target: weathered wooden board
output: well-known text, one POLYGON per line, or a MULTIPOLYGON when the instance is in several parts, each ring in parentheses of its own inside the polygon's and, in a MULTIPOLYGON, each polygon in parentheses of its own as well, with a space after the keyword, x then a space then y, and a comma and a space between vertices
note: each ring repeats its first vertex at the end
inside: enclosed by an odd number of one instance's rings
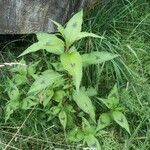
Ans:
POLYGON ((0 0, 0 34, 22 34, 40 32, 38 31, 52 32, 54 31, 54 27, 50 19, 52 19, 61 23, 63 23, 76 11, 80 9, 86 5, 88 5, 94 2, 96 0, 0 0))

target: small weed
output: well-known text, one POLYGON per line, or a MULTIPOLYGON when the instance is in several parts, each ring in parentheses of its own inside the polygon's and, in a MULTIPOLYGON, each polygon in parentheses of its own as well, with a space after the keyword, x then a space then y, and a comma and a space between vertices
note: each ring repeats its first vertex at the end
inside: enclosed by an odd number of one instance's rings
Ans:
MULTIPOLYGON (((96 94, 96 90, 90 87, 86 88, 81 85, 83 69, 90 65, 103 63, 110 60, 114 59, 120 55, 108 53, 110 52, 96 52, 86 53, 81 55, 77 50, 74 43, 82 38, 90 36, 91 37, 104 39, 104 37, 99 36, 92 33, 85 32, 81 32, 82 25, 83 11, 81 11, 74 15, 67 24, 65 28, 59 24, 53 21, 57 25, 59 33, 55 34, 39 33, 36 34, 38 41, 26 49, 19 57, 23 56, 27 54, 35 52, 39 50, 43 49, 50 53, 57 55, 58 59, 52 63, 50 56, 47 63, 50 65, 43 67, 45 68, 40 68, 40 61, 27 65, 19 65, 11 70, 12 74, 13 74, 12 78, 8 78, 6 88, 6 92, 9 98, 10 99, 6 105, 6 114, 5 121, 7 122, 12 114, 19 109, 26 110, 30 109, 34 107, 40 107, 44 112, 47 116, 48 121, 52 121, 56 118, 58 118, 66 136, 66 141, 77 142, 82 141, 84 146, 86 142, 90 148, 102 149, 97 138, 98 132, 110 124, 112 120, 115 120, 120 126, 124 128, 130 133, 128 123, 125 117, 121 111, 121 107, 118 107, 119 103, 119 98, 116 84, 107 99, 102 101, 110 110, 110 112, 102 114, 95 114, 96 108, 92 102, 90 98, 96 94), (97 119, 99 115, 101 117, 97 119)), ((26 64, 23 60, 19 64, 26 64)))

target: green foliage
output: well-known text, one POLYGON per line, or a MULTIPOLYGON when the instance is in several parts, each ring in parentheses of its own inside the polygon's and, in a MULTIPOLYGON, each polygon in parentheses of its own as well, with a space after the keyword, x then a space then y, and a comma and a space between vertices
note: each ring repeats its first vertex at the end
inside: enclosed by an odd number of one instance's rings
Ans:
POLYGON ((95 137, 95 135, 94 137, 91 133, 91 135, 89 135, 85 137, 85 141, 86 141, 88 146, 92 149, 96 149, 101 150, 101 147, 98 141, 95 137))
POLYGON ((68 72, 73 78, 74 83, 78 92, 80 85, 80 84, 82 77, 82 60, 81 56, 78 52, 74 51, 74 52, 67 53, 63 53, 60 58, 61 60, 61 62, 65 70, 69 71, 68 72))
POLYGON ((119 106, 119 98, 118 91, 116 83, 108 96, 108 97, 109 98, 105 99, 98 98, 104 105, 110 109, 110 112, 106 114, 102 114, 99 119, 99 124, 98 129, 104 128, 104 127, 108 126, 111 122, 111 120, 113 120, 122 127, 126 129, 126 131, 130 134, 129 126, 126 118, 122 112, 120 111, 122 110, 119 106))
POLYGON ((128 123, 119 106, 119 98, 118 89, 116 84, 109 94, 107 99, 99 98, 98 99, 111 110, 107 113, 103 113, 99 116, 94 112, 99 112, 99 106, 97 106, 94 100, 96 95, 98 94, 95 88, 89 87, 85 88, 82 82, 83 72, 83 67, 90 65, 96 65, 110 60, 114 60, 119 55, 101 51, 102 52, 95 51, 95 52, 80 54, 74 44, 78 40, 87 36, 98 38, 104 38, 92 33, 82 32, 83 11, 81 11, 74 15, 64 27, 54 21, 53 22, 57 25, 59 33, 55 34, 41 33, 37 33, 36 35, 38 42, 33 44, 23 52, 20 56, 23 56, 29 53, 35 52, 39 50, 43 49, 50 53, 56 54, 55 59, 51 60, 54 55, 50 55, 50 57, 46 62, 46 66, 43 67, 40 63, 45 63, 40 61, 27 65, 23 68, 17 68, 17 67, 12 70, 13 74, 12 78, 8 80, 8 87, 6 91, 9 98, 9 100, 6 106, 6 122, 17 109, 24 110, 30 109, 34 107, 38 107, 44 111, 48 121, 58 120, 57 125, 64 130, 67 136, 65 137, 70 141, 79 142, 83 142, 83 144, 87 144, 88 147, 100 150, 101 148, 98 134, 108 126, 109 126, 113 119, 122 127, 126 129, 130 134, 128 123))
POLYGON ((68 22, 65 29, 64 30, 64 35, 66 40, 66 44, 67 46, 68 47, 73 44, 76 40, 78 35, 79 35, 81 31, 82 25, 83 11, 80 11, 80 12, 74 15, 68 22))
MULTIPOLYGON (((131 150, 149 150, 150 128, 150 87, 149 83, 150 71, 150 57, 149 53, 150 41, 149 43, 150 33, 149 27, 150 23, 150 9, 148 0, 134 0, 130 1, 122 0, 116 0, 104 6, 100 4, 86 13, 85 20, 83 26, 84 30, 105 36, 105 38, 98 39, 88 38, 76 43, 75 47, 81 55, 92 52, 109 52, 120 56, 106 62, 93 65, 83 65, 83 76, 80 84, 80 88, 90 99, 95 109, 96 123, 93 122, 87 113, 83 112, 78 106, 72 98, 72 94, 76 89, 72 78, 62 66, 59 55, 50 54, 46 51, 42 51, 30 54, 26 58, 27 65, 19 65, 7 66, 0 68, 0 149, 5 149, 6 145, 18 130, 24 121, 25 123, 14 139, 9 145, 8 149, 91 149, 95 149, 95 144, 88 146, 87 142, 93 137, 98 140, 102 150, 131 150), (113 119, 112 112, 102 101, 107 99, 112 87, 116 82, 119 92, 119 103, 116 108, 114 105, 115 112, 120 112, 126 116, 130 126, 131 136, 113 119), (59 80, 36 94, 28 94, 29 89, 36 79, 45 71, 50 69, 61 74, 63 78, 59 78, 59 80), (9 82, 9 78, 14 86, 16 86, 19 92, 18 100, 10 100, 7 90, 11 89, 9 82), (64 129, 59 119, 59 113, 64 110, 67 115, 67 123, 64 135, 64 129), (10 105, 10 116, 6 120, 7 114, 7 106, 10 105), (48 98, 51 92, 53 94, 52 98, 48 98), (28 114, 32 111, 31 115, 27 118, 28 114), (100 97, 101 100, 97 100, 96 97, 100 97), (89 137, 85 142, 85 136, 89 137), (4 122, 4 117, 6 121, 8 122, 4 122), (85 130, 85 124, 87 125, 85 130), (83 121, 84 125, 82 126, 83 121)), ((36 37, 33 35, 0 35, 0 65, 6 62, 18 62, 19 58, 15 58, 27 47, 30 46, 31 42, 36 42, 36 37)), ((61 36, 65 27, 55 22, 58 26, 59 33, 54 35, 66 42, 61 36)), ((65 52, 74 50, 64 47, 65 52)), ((25 64, 24 59, 19 62, 25 64)), ((71 0, 73 5, 75 0, 71 0)))
POLYGON ((123 115, 125 114, 121 114, 123 113, 119 111, 116 111, 112 112, 113 119, 117 122, 115 123, 117 123, 122 127, 126 129, 130 135, 130 133, 129 127, 126 117, 123 115))
POLYGON ((108 126, 108 124, 109 126, 112 120, 109 113, 102 113, 99 118, 98 121, 97 131, 101 130, 108 126))
POLYGON ((66 47, 68 48, 76 41, 82 39, 80 38, 88 37, 103 38, 102 36, 99 36, 92 33, 82 32, 81 33, 82 28, 83 18, 83 11, 80 11, 71 18, 66 25, 66 27, 65 28, 58 23, 52 20, 53 23, 57 25, 58 29, 58 31, 62 34, 64 38, 66 43, 66 47))
POLYGON ((92 103, 90 99, 85 93, 81 91, 77 92, 75 90, 73 97, 74 101, 76 102, 80 109, 87 113, 88 115, 89 113, 89 115, 94 122, 95 120, 95 111, 92 103))
POLYGON ((119 56, 120 55, 113 54, 106 52, 92 52, 89 54, 83 54, 82 56, 83 66, 86 66, 94 64, 98 64, 103 63, 107 61, 111 60, 119 56))
POLYGON ((44 33, 38 33, 36 34, 38 41, 38 42, 33 44, 23 52, 20 56, 22 56, 32 52, 35 52, 39 50, 44 49, 49 52, 52 53, 57 54, 59 55, 63 53, 64 49, 64 43, 61 39, 57 38, 57 36, 52 34, 44 33))
POLYGON ((41 73, 43 74, 38 77, 37 78, 34 82, 30 88, 29 93, 28 91, 29 95, 31 93, 36 93, 40 91, 45 89, 50 86, 56 81, 59 80, 60 76, 60 74, 58 74, 58 73, 51 70, 47 70, 41 73))
POLYGON ((67 115, 65 111, 61 111, 59 114, 59 119, 64 129, 66 129, 67 121, 67 115))
POLYGON ((109 94, 107 99, 99 98, 104 105, 110 109, 114 109, 118 106, 119 102, 119 97, 118 92, 117 85, 114 85, 113 89, 111 90, 110 94, 109 94))

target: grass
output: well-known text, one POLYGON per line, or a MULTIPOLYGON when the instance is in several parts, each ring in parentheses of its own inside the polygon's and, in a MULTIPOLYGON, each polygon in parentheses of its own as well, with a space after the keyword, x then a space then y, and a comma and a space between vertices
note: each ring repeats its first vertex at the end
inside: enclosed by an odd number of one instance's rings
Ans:
MULTIPOLYGON (((106 96, 116 81, 120 87, 120 94, 121 104, 123 105, 131 130, 131 136, 115 124, 109 128, 103 133, 99 137, 103 150, 146 150, 150 149, 150 69, 150 2, 147 0, 115 0, 112 4, 105 6, 98 5, 92 10, 86 14, 85 18, 84 29, 100 35, 104 35, 106 39, 102 40, 88 39, 80 41, 78 46, 81 52, 86 51, 88 52, 93 51, 107 51, 118 54, 121 56, 114 61, 109 62, 95 67, 93 66, 86 70, 83 84, 87 85, 91 85, 96 87, 100 96, 106 96)), ((36 108, 26 111, 17 111, 6 124, 4 121, 4 108, 7 101, 6 97, 3 95, 4 91, 4 83, 6 76, 9 76, 8 68, 1 68, 0 75, 1 75, 0 90, 1 101, 0 102, 0 149, 5 149, 8 145, 8 149, 30 149, 37 150, 35 149, 43 150, 56 148, 69 149, 83 149, 75 143, 65 143, 65 138, 63 133, 60 129, 60 125, 56 122, 47 122, 42 109, 36 108)), ((34 35, 24 36, 0 36, 0 48, 1 46, 0 59, 1 63, 6 62, 13 62, 20 53, 29 45, 35 41, 34 35)), ((30 61, 40 59, 41 52, 37 54, 27 58, 30 61)), ((48 56, 44 56, 43 60, 48 60, 48 56)), ((106 109, 101 106, 101 109, 106 109)))

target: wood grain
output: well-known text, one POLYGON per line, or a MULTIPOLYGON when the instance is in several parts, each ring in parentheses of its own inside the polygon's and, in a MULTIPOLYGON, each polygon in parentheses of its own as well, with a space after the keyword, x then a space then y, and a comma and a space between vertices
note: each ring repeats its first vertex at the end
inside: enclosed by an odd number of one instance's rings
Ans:
POLYGON ((52 19, 59 22, 60 23, 64 23, 78 10, 92 2, 91 0, 0 0, 0 7, 1 5, 0 14, 0 34, 22 34, 35 33, 40 31, 49 32, 53 32, 55 31, 54 26, 50 20, 51 19, 52 19))

